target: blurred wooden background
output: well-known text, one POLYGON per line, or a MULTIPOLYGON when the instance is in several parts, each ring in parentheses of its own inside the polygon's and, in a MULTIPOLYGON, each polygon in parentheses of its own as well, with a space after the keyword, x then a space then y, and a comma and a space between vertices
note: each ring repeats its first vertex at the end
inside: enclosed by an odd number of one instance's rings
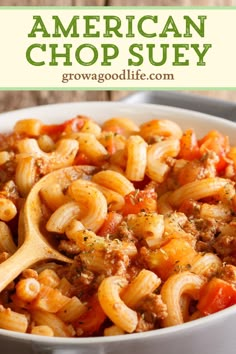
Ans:
MULTIPOLYGON (((0 91, 0 113, 6 111, 31 106, 52 103, 78 101, 91 101, 96 100, 100 101, 109 100, 117 100, 126 95, 133 92, 119 91, 0 91)), ((90 0, 60 0, 56 1, 50 0, 21 0, 20 3, 16 0, 0 0, 0 6, 73 6, 152 6, 236 6, 236 0, 90 0)), ((198 94, 226 100, 236 101, 236 91, 194 91, 190 94, 198 94)))

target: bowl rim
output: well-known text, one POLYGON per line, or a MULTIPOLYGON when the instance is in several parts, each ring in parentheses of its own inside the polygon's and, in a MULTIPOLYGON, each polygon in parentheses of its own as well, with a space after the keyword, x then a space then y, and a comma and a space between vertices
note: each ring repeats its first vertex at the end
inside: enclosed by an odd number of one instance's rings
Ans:
MULTIPOLYGON (((162 328, 145 332, 138 333, 124 334, 115 336, 83 337, 48 337, 26 333, 15 332, 10 330, 0 329, 0 337, 7 337, 23 341, 46 344, 73 345, 83 344, 86 345, 106 343, 112 343, 121 341, 143 340, 154 336, 155 338, 168 336, 171 334, 176 334, 197 329, 202 326, 208 327, 209 323, 215 324, 218 321, 223 321, 230 315, 236 315, 236 304, 230 307, 213 314, 185 323, 177 325, 172 327, 162 328)), ((235 122, 219 117, 200 112, 187 109, 158 104, 142 103, 131 103, 111 101, 83 101, 79 102, 68 102, 47 104, 36 106, 31 106, 0 113, 0 133, 3 124, 1 120, 7 118, 11 121, 10 124, 11 128, 14 122, 20 119, 27 118, 27 112, 34 110, 38 113, 36 118, 46 121, 38 114, 47 112, 46 115, 55 109, 60 110, 70 107, 74 110, 81 107, 94 106, 94 109, 99 108, 104 106, 131 109, 132 111, 137 110, 140 108, 156 111, 160 111, 160 114, 168 114, 187 117, 195 119, 201 118, 202 121, 215 122, 229 129, 234 127, 236 131, 236 126, 235 122), (15 119, 12 118, 16 115, 15 119)), ((54 124, 55 117, 52 122, 46 122, 54 124)), ((63 118, 58 118, 60 123, 63 118)))
MULTIPOLYGON (((40 113, 40 111, 44 112, 53 110, 55 108, 65 108, 72 107, 73 109, 80 106, 90 106, 94 105, 100 108, 105 105, 110 106, 116 106, 119 108, 140 108, 138 107, 156 110, 160 110, 161 113, 173 113, 182 114, 185 116, 191 115, 192 118, 202 117, 204 119, 208 119, 213 121, 217 120, 225 124, 234 125, 236 122, 230 120, 226 118, 220 117, 206 113, 185 108, 164 105, 160 104, 148 103, 134 103, 118 101, 71 101, 73 102, 68 101, 66 102, 54 103, 44 104, 36 106, 32 105, 32 106, 23 107, 16 109, 4 112, 0 112, 0 120, 6 117, 12 119, 13 114, 24 114, 31 110, 35 110, 40 113)), ((41 117, 34 117, 39 119, 41 117)), ((16 120, 22 119, 21 117, 16 120)), ((67 116, 68 120, 70 118, 67 116)))

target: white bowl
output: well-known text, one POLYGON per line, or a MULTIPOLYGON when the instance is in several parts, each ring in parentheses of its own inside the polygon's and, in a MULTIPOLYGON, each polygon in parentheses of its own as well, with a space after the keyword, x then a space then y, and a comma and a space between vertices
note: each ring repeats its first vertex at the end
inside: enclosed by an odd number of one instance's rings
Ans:
MULTIPOLYGON (((59 354, 118 354, 122 353, 149 354, 231 354, 235 354, 236 342, 236 305, 207 317, 173 327, 137 334, 132 334, 110 337, 82 338, 54 338, 44 337, 28 334, 22 334, 0 329, 0 352, 11 354, 19 353, 24 354, 42 353, 59 354)), ((236 144, 236 124, 226 120, 204 114, 181 109, 167 107, 158 105, 114 103, 108 102, 83 102, 77 103, 56 104, 29 108, 0 114, 0 132, 9 131, 17 120, 27 118, 38 118, 49 124, 58 123, 71 118, 78 114, 87 115, 100 122, 115 116, 120 116, 132 118, 138 123, 155 118, 161 118, 170 119, 180 124, 183 129, 194 128, 198 136, 202 137, 208 130, 216 129, 229 136, 231 144, 236 144)))

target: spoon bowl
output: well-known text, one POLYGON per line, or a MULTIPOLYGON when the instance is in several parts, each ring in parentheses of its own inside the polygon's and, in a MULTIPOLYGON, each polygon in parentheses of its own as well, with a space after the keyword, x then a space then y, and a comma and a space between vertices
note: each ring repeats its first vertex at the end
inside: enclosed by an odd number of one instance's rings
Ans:
POLYGON ((27 197, 19 220, 19 232, 21 244, 17 251, 10 257, 7 260, 0 264, 0 292, 25 269, 39 261, 50 259, 68 263, 72 262, 70 259, 63 255, 54 248, 49 241, 48 237, 41 232, 41 227, 44 221, 45 222, 41 205, 40 196, 40 191, 43 187, 57 183, 61 185, 62 189, 66 189, 71 182, 78 179, 88 179, 94 170, 94 167, 90 166, 73 166, 60 169, 52 172, 40 179, 33 187, 27 197))

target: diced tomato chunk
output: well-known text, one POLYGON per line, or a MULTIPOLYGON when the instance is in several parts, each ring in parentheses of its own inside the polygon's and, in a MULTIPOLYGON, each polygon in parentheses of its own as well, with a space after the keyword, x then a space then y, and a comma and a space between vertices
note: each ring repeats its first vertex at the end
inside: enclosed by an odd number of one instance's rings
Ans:
POLYGON ((80 130, 84 125, 84 124, 87 119, 87 118, 82 116, 78 116, 74 118, 65 122, 65 128, 64 130, 69 133, 70 132, 76 132, 80 131, 80 130))
POLYGON ((147 256, 147 261, 150 268, 152 270, 164 281, 177 270, 182 268, 185 269, 192 264, 193 260, 196 255, 196 252, 189 242, 177 236, 177 238, 170 239, 167 243, 162 245, 161 248, 154 251, 150 251, 148 258, 147 256))
POLYGON ((105 140, 105 148, 106 148, 109 155, 113 155, 116 151, 117 150, 115 142, 114 135, 109 135, 111 136, 107 136, 105 140))
POLYGON ((177 180, 179 185, 183 185, 194 181, 198 179, 202 179, 202 176, 204 176, 205 170, 206 170, 202 162, 198 160, 194 160, 187 162, 182 168, 181 167, 177 173, 177 180))
POLYGON ((89 157, 84 153, 80 151, 79 151, 76 156, 74 160, 74 165, 90 165, 91 163, 91 161, 89 157))
POLYGON ((200 140, 199 141, 200 151, 201 155, 203 155, 208 152, 210 151, 214 151, 218 157, 220 159, 219 160, 216 164, 216 168, 218 172, 222 171, 227 165, 226 156, 230 149, 229 140, 228 136, 226 136, 222 134, 215 130, 211 130, 205 137, 200 140))
POLYGON ((61 123, 63 124, 44 125, 42 126, 41 130, 41 134, 46 134, 51 136, 54 135, 59 135, 63 132, 65 127, 65 123, 61 123))
POLYGON ((236 304, 236 289, 229 283, 221 279, 214 277, 203 287, 200 293, 200 299, 197 307, 204 315, 208 315, 219 311, 235 304, 236 304))
POLYGON ((112 211, 108 213, 106 218, 102 226, 97 233, 100 236, 104 236, 104 237, 108 235, 115 234, 116 231, 118 226, 122 220, 122 215, 116 212, 112 211))
POLYGON ((200 157, 200 153, 197 138, 195 132, 191 129, 189 129, 185 131, 180 140, 180 147, 179 158, 191 161, 200 157))
POLYGON ((81 330, 82 334, 82 336, 90 336, 98 332, 101 326, 105 320, 106 319, 106 315, 103 310, 96 295, 95 295, 91 298, 90 298, 87 304, 88 307, 88 311, 84 314, 76 321, 75 325, 76 331, 81 330))
POLYGON ((86 118, 84 117, 79 116, 74 118, 73 118, 64 122, 60 124, 47 125, 43 125, 41 129, 41 134, 46 134, 54 137, 59 135, 65 131, 68 133, 71 132, 76 132, 80 130, 83 126, 85 122, 86 118))
POLYGON ((133 191, 125 196, 125 204, 122 211, 123 215, 125 216, 129 214, 136 214, 143 211, 146 212, 152 212, 157 210, 157 195, 155 191, 146 189, 147 190, 139 190, 133 191))

